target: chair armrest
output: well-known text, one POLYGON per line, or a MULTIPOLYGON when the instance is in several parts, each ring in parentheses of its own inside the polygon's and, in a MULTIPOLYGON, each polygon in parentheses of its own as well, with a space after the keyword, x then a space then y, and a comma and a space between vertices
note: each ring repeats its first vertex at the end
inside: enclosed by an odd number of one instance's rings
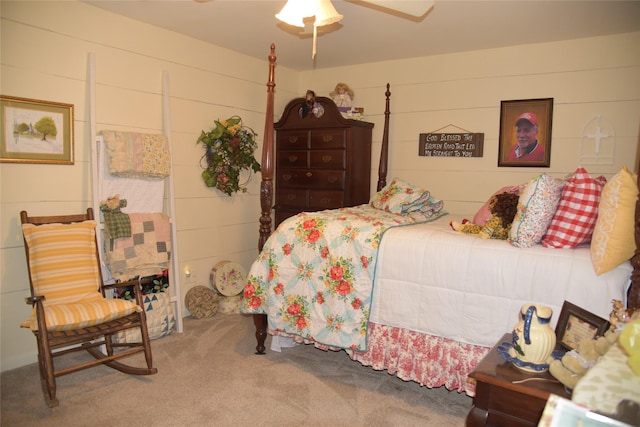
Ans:
MULTIPOLYGON (((47 331, 44 309, 43 302, 45 299, 45 295, 34 295, 25 298, 25 302, 35 308, 35 311, 37 330, 43 331, 47 331)), ((33 330, 33 324, 32 327, 33 330)))
POLYGON ((33 306, 34 305, 39 302, 42 302, 45 298, 45 296, 41 295, 33 295, 35 296, 30 296, 25 298, 25 302, 28 304, 33 306))

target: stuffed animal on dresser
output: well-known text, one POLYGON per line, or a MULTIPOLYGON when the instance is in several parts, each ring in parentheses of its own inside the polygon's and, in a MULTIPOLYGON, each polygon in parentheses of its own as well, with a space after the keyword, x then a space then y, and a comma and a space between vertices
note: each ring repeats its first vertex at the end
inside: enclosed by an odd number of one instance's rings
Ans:
POLYGON ((341 82, 337 84, 334 90, 330 94, 331 98, 339 109, 344 108, 351 109, 354 97, 354 93, 347 84, 341 82))
POLYGON ((603 336, 583 340, 579 343, 577 348, 564 354, 561 359, 554 359, 550 356, 549 365, 549 373, 569 389, 573 389, 579 381, 586 373, 609 349, 613 345, 617 342, 629 323, 640 317, 640 310, 629 309, 625 309, 621 300, 612 300, 613 309, 610 314, 610 326, 603 336))
POLYGON ((579 343, 577 349, 569 351, 563 355, 562 359, 550 359, 549 373, 569 389, 575 388, 576 384, 584 375, 598 360, 617 340, 619 333, 611 331, 607 331, 603 337, 599 337, 595 339, 585 339, 579 343))
POLYGON ((461 223, 454 221, 450 221, 450 226, 455 230, 463 233, 475 235, 485 239, 497 239, 506 240, 509 236, 510 229, 517 210, 519 195, 513 193, 505 192, 493 196, 490 201, 489 208, 491 216, 484 225, 480 225, 474 224, 465 220, 461 223))

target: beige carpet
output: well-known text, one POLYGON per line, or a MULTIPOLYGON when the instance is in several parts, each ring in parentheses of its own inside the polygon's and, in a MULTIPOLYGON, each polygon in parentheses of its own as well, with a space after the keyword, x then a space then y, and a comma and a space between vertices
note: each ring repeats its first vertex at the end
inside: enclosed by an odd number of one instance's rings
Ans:
POLYGON ((326 352, 304 345, 261 356, 253 355, 255 346, 253 323, 250 316, 218 314, 208 319, 185 318, 184 332, 152 341, 154 362, 160 373, 147 377, 129 376, 102 366, 58 378, 58 397, 61 405, 53 410, 47 407, 42 397, 36 363, 1 374, 1 426, 291 426, 298 425, 371 426, 462 426, 472 402, 466 395, 448 391, 444 388, 429 389, 353 362, 344 352, 326 352))

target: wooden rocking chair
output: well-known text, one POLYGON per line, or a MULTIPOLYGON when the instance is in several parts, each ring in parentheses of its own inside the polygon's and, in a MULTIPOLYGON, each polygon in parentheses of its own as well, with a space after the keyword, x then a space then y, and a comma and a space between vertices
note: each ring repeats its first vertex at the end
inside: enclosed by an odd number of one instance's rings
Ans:
POLYGON ((84 214, 30 217, 25 210, 20 213, 32 296, 25 301, 33 307, 31 318, 20 326, 30 328, 37 339, 38 361, 44 396, 49 406, 53 407, 59 404, 56 394, 56 377, 80 370, 103 364, 125 373, 137 375, 148 375, 157 373, 157 369, 152 366, 152 356, 142 297, 141 284, 139 280, 103 285, 96 236, 96 223, 91 207, 84 214), (96 359, 57 370, 54 363, 55 357, 85 350, 96 359), (135 285, 135 302, 126 300, 106 297, 105 289, 135 285), (114 334, 133 328, 139 329, 142 341, 129 343, 114 339, 114 334), (146 367, 134 367, 115 360, 144 352, 146 367))

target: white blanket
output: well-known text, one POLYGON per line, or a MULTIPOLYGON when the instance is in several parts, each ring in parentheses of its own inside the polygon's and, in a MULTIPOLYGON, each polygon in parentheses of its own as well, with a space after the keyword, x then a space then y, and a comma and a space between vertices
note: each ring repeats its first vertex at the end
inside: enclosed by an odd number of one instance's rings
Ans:
POLYGON ((526 303, 544 304, 553 308, 552 323, 555 327, 564 299, 607 319, 612 308, 611 299, 625 300, 625 292, 630 282, 631 266, 629 261, 602 276, 596 276, 592 267, 589 248, 565 249, 544 248, 539 245, 526 249, 514 247, 502 240, 487 240, 453 231, 448 224, 450 220, 460 220, 462 216, 448 215, 434 222, 388 230, 381 242, 374 282, 374 290, 370 322, 404 328, 491 348, 505 332, 511 331, 517 322, 521 306, 526 303))
POLYGON ((118 194, 121 200, 127 200, 127 206, 122 209, 122 212, 129 213, 139 213, 164 212, 165 179, 149 179, 120 177, 112 176, 109 172, 106 148, 103 141, 101 144, 102 151, 100 155, 102 164, 101 167, 100 195, 101 200, 118 194))

